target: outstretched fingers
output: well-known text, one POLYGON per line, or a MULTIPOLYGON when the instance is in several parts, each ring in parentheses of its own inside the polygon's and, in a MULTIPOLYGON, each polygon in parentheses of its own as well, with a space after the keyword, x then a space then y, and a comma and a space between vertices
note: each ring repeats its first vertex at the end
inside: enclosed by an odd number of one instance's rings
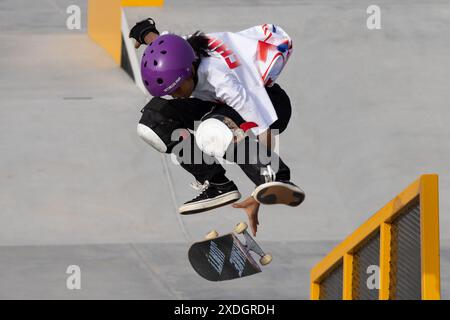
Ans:
POLYGON ((245 209, 254 204, 254 200, 253 197, 249 197, 244 200, 240 202, 237 202, 232 205, 234 208, 238 208, 245 209))
POLYGON ((249 225, 251 229, 253 236, 256 236, 257 228, 258 230, 259 221, 258 216, 259 208, 260 204, 252 197, 248 197, 248 198, 242 201, 243 202, 236 203, 232 205, 235 209, 236 208, 244 209, 248 217, 249 225))
POLYGON ((249 215, 249 221, 253 236, 257 236, 256 235, 258 227, 258 218, 252 217, 249 215))

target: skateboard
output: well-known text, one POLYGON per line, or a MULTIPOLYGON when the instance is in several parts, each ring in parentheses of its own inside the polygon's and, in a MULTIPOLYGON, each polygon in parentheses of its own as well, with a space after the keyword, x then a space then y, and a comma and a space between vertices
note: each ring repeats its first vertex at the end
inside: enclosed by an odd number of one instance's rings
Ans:
POLYGON ((204 241, 194 243, 190 248, 188 254, 189 261, 195 271, 202 277, 210 281, 222 281, 235 279, 253 275, 262 271, 259 265, 252 256, 251 251, 260 257, 259 263, 264 266, 268 264, 272 261, 272 256, 265 253, 247 231, 248 225, 244 222, 240 222, 231 233, 221 236, 214 230, 207 234, 204 241), (242 235, 244 239, 244 243, 239 239, 238 235, 242 235))

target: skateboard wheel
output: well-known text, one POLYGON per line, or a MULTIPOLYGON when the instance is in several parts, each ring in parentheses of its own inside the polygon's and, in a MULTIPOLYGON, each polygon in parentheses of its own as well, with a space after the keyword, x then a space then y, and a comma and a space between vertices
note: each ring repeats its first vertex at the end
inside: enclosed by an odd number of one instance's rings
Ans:
POLYGON ((267 254, 260 258, 260 264, 264 266, 269 264, 273 259, 273 257, 269 254, 267 254))
POLYGON ((245 222, 240 222, 239 225, 238 223, 234 229, 234 232, 238 234, 242 234, 243 232, 247 230, 248 226, 245 222))
POLYGON ((205 237, 205 240, 211 240, 217 238, 219 235, 217 231, 213 230, 212 231, 208 233, 205 237))

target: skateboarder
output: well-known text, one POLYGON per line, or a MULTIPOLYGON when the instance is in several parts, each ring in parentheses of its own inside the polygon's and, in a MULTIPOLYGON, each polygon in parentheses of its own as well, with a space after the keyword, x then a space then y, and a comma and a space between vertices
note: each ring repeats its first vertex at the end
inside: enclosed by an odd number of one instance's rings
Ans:
POLYGON ((255 27, 236 33, 229 32, 206 34, 198 32, 186 38, 167 33, 160 35, 152 18, 137 23, 130 31, 130 36, 136 40, 136 48, 143 44, 148 45, 142 58, 141 72, 145 87, 154 98, 142 109, 142 116, 138 125, 138 135, 159 152, 175 154, 181 166, 195 177, 197 186, 201 192, 197 197, 183 204, 179 210, 180 214, 190 214, 209 210, 235 202, 241 197, 236 185, 226 177, 224 167, 217 162, 212 163, 204 158, 199 162, 190 157, 186 158, 186 152, 173 152, 182 144, 187 144, 193 155, 199 149, 207 155, 236 162, 257 187, 251 196, 232 206, 246 210, 254 236, 257 230, 259 204, 283 204, 298 206, 304 199, 304 192, 290 181, 290 170, 271 148, 273 135, 283 132, 286 128, 291 115, 290 99, 283 89, 275 82, 292 51, 292 42, 288 35, 279 27, 267 24, 255 27), (195 139, 189 130, 178 138, 174 139, 173 132, 180 129, 195 130, 195 139), (268 163, 261 160, 261 149, 271 158, 268 163), (244 161, 239 161, 236 150, 244 150, 244 161), (237 135, 245 131, 247 135, 238 139, 237 135), (195 121, 202 121, 196 129, 195 121), (166 99, 162 96, 171 96, 175 99, 166 99), (232 146, 234 151, 228 152, 232 146), (252 143, 257 147, 252 149, 252 143))

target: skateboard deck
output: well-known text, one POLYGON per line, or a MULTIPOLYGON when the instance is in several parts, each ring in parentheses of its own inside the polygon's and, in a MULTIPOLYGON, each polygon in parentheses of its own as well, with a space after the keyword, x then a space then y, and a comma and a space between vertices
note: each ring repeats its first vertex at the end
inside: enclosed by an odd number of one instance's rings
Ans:
POLYGON ((189 260, 192 266, 197 273, 204 278, 210 281, 222 281, 245 277, 261 272, 261 269, 253 258, 248 250, 234 233, 230 233, 211 240, 206 240, 199 242, 193 244, 189 250, 188 255, 189 260))

